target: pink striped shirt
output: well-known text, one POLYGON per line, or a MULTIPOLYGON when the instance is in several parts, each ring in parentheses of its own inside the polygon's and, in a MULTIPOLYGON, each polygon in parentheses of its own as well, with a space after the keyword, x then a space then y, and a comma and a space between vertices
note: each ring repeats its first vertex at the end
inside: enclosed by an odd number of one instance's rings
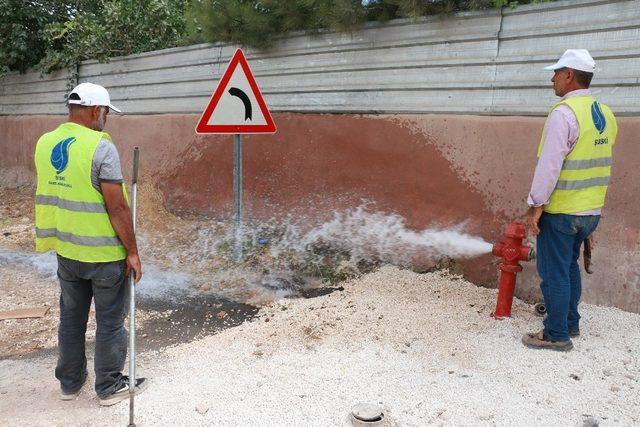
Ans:
MULTIPOLYGON (((548 117, 545 127, 545 143, 536 167, 527 203, 531 206, 541 206, 547 204, 556 185, 565 159, 575 146, 579 136, 579 126, 576 116, 570 108, 564 104, 554 109, 548 117)), ((591 95, 589 89, 579 89, 566 94, 560 101, 577 96, 591 95)), ((601 209, 592 210, 572 213, 572 215, 600 215, 601 209)))

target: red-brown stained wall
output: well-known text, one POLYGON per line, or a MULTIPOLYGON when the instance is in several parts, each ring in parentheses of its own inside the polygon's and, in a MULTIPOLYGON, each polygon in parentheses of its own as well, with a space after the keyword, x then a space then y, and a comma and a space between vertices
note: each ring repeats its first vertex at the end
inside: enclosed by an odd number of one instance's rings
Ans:
MULTIPOLYGON (((544 120, 540 118, 437 115, 377 115, 275 114, 278 133, 274 135, 248 135, 244 137, 244 199, 247 218, 270 218, 292 213, 318 220, 326 219, 335 209, 356 206, 364 200, 375 202, 379 209, 402 214, 410 227, 446 226, 465 222, 467 230, 492 242, 499 239, 505 223, 523 218, 530 181, 535 165, 535 152, 544 120)), ((156 182, 167 207, 172 211, 221 217, 230 215, 232 203, 232 136, 197 136, 194 132, 197 115, 110 116, 107 127, 120 149, 124 165, 129 165, 133 146, 140 145, 142 178, 156 182)), ((604 214, 596 237, 597 245, 594 256, 595 274, 584 278, 583 301, 640 312, 640 207, 634 199, 640 183, 640 175, 634 173, 640 161, 640 152, 633 145, 640 130, 640 118, 621 118, 619 122, 620 132, 614 155, 613 179, 604 214)), ((32 155, 35 142, 40 134, 55 127, 65 118, 49 116, 0 117, 0 162, 2 185, 8 187, 32 184, 32 155)), ((463 262, 466 276, 476 283, 494 286, 497 275, 490 255, 463 262)), ((539 298, 538 281, 533 263, 527 263, 518 283, 518 295, 530 299, 539 298)))

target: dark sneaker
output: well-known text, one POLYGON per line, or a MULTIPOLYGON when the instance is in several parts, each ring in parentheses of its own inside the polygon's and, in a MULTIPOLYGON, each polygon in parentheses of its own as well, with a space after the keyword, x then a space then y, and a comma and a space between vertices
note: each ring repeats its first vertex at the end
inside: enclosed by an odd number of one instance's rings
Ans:
POLYGON ((578 328, 574 328, 576 329, 569 329, 568 332, 569 337, 574 338, 580 336, 580 329, 578 328))
POLYGON ((64 401, 66 401, 75 400, 79 395, 86 382, 88 374, 85 374, 85 376, 84 380, 82 384, 76 391, 72 392, 67 392, 63 390, 60 391, 60 399, 64 401))
MULTIPOLYGON (((120 380, 117 386, 115 391, 111 394, 107 396, 103 397, 99 397, 100 405, 103 406, 110 406, 118 403, 129 398, 129 380, 128 376, 123 375, 120 380)), ((134 395, 137 395, 146 389, 148 385, 148 380, 145 378, 137 378, 135 388, 134 395)))
POLYGON ((525 334, 522 338, 522 343, 526 346, 530 348, 539 349, 549 349, 557 351, 570 351, 573 347, 571 340, 563 341, 552 341, 545 338, 543 331, 541 331, 537 333, 529 333, 525 334))

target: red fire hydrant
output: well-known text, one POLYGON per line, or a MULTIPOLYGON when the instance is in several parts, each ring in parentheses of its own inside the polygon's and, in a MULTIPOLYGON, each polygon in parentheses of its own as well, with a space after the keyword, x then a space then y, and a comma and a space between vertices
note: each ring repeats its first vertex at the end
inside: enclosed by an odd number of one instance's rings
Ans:
POLYGON ((498 295, 496 309, 490 316, 499 319, 510 317, 516 281, 516 275, 523 269, 519 262, 532 260, 535 256, 534 249, 522 243, 523 239, 526 238, 526 230, 523 224, 516 222, 507 225, 504 240, 495 244, 492 251, 493 255, 504 259, 497 267, 502 271, 499 284, 498 295))

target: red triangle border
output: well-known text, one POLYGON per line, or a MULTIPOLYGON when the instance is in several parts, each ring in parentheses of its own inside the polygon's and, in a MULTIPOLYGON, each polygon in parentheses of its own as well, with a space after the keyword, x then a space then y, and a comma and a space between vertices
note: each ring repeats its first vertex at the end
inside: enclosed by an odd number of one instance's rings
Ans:
POLYGON ((276 133, 276 127, 244 54, 241 49, 237 49, 218 84, 207 106, 201 116, 195 129, 197 134, 243 134, 276 133), (246 124, 238 125, 213 125, 207 124, 211 117, 223 94, 230 79, 238 64, 242 67, 258 104, 267 123, 260 125, 246 124))

